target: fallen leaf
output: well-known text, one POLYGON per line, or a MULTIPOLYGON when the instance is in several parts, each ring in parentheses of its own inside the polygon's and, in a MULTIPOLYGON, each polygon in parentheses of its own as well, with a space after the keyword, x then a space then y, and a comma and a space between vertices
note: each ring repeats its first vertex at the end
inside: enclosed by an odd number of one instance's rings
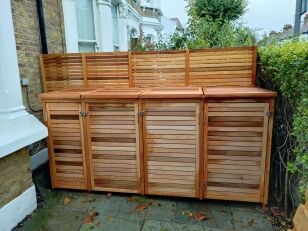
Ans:
POLYGON ((66 204, 70 203, 71 199, 70 198, 66 196, 65 198, 64 196, 64 205, 68 205, 66 204))
POLYGON ((113 220, 112 216, 108 216, 107 219, 108 222, 112 222, 112 218, 113 220))
POLYGON ((93 222, 99 214, 98 212, 87 212, 86 216, 83 222, 85 224, 89 224, 93 222))
POLYGON ((201 212, 199 212, 194 215, 194 220, 200 222, 208 218, 206 214, 207 213, 201 212))
POLYGON ((253 219, 249 221, 248 224, 251 226, 257 223, 254 219, 253 219))
POLYGON ((188 216, 191 217, 193 217, 193 213, 192 212, 188 212, 188 216))
POLYGON ((149 205, 153 205, 153 201, 149 201, 148 204, 149 205))
POLYGON ((112 196, 112 194, 110 193, 107 194, 107 199, 110 199, 112 196))
POLYGON ((135 207, 135 211, 141 211, 147 208, 147 205, 142 204, 140 205, 139 205, 135 207))

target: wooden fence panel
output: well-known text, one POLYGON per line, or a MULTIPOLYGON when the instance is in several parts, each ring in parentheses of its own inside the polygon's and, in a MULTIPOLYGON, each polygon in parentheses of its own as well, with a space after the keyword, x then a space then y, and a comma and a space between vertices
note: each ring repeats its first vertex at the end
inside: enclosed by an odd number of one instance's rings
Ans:
POLYGON ((148 87, 171 86, 185 86, 185 69, 186 65, 185 58, 185 51, 168 51, 164 52, 140 52, 132 53, 132 83, 134 87, 148 87))
POLYGON ((80 87, 85 85, 83 65, 82 58, 82 54, 51 54, 47 55, 42 55, 40 60, 41 66, 41 70, 44 92, 48 92, 60 90, 68 88, 80 87))
POLYGON ((171 86, 175 87, 192 86, 235 86, 248 87, 255 86, 256 72, 256 47, 244 47, 242 48, 227 48, 169 51, 126 52, 108 52, 73 54, 49 54, 41 55, 41 61, 42 79, 45 92, 83 86, 108 87, 139 87, 143 88, 150 87, 171 86))
POLYGON ((128 53, 126 52, 117 52, 111 53, 99 53, 85 54, 86 77, 87 79, 88 85, 98 87, 114 87, 118 88, 125 87, 129 87, 129 83, 128 72, 129 71, 128 64, 129 66, 128 53))
POLYGON ((206 87, 209 86, 239 86, 246 87, 255 85, 254 79, 255 71, 254 66, 256 65, 255 48, 254 47, 250 48, 240 48, 218 49, 210 49, 194 50, 190 50, 189 55, 189 85, 206 87))

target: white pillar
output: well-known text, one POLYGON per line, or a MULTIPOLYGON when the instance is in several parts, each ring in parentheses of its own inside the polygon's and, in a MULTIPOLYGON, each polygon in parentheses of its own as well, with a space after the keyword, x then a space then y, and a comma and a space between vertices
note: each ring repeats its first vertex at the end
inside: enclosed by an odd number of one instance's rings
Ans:
POLYGON ((126 3, 127 4, 128 3, 124 2, 119 5, 119 37, 120 41, 119 42, 120 50, 123 51, 127 51, 128 49, 128 35, 127 26, 128 10, 126 3))
POLYGON ((16 46, 12 16, 10 0, 5 0, 1 2, 0 13, 0 36, 1 40, 0 45, 0 107, 0 118, 4 117, 7 118, 14 118, 26 114, 25 108, 22 102, 22 96, 20 84, 19 70, 17 57, 16 46))
POLYGON ((0 158, 1 158, 26 146, 44 138, 47 136, 47 128, 33 116, 26 112, 24 105, 23 107, 18 63, 12 15, 11 6, 11 0, 2 0, 0 10, 0 36, 1 40, 0 45, 0 158))
POLYGON ((97 0, 99 15, 99 26, 101 42, 100 46, 102 51, 113 51, 113 42, 112 29, 113 23, 112 19, 111 6, 111 0, 97 0))

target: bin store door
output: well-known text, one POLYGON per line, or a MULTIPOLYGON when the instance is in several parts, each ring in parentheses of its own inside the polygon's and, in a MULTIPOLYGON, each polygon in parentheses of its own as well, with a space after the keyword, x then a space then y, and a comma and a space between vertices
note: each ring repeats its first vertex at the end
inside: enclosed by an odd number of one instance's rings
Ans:
POLYGON ((199 197, 199 119, 200 105, 199 103, 145 102, 143 105, 143 110, 145 113, 143 122, 144 138, 145 166, 145 193, 149 194, 191 197, 199 197))

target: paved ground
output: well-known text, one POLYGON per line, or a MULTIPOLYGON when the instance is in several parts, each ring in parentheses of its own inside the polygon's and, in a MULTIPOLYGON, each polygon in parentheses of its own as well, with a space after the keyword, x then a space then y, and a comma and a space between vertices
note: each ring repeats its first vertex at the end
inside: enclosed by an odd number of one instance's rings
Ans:
POLYGON ((232 230, 255 230, 270 231, 274 229, 267 219, 262 213, 259 205, 250 203, 240 203, 220 201, 202 201, 190 199, 151 197, 146 197, 118 194, 106 195, 106 193, 92 193, 76 191, 62 190, 50 190, 48 177, 45 170, 34 176, 35 181, 44 199, 37 210, 14 231, 126 231, 171 231, 175 230, 182 231, 209 231, 232 230))

